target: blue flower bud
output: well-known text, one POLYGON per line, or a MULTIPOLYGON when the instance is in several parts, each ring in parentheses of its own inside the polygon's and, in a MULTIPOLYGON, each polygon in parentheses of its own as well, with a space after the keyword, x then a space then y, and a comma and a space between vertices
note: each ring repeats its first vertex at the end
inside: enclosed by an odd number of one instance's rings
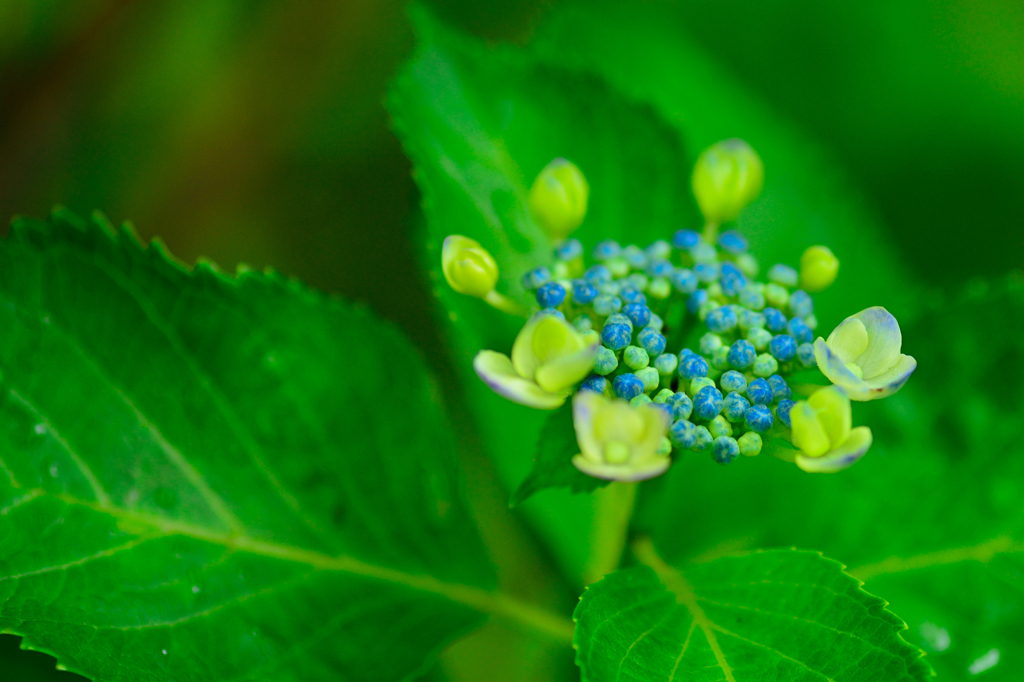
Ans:
POLYGON ((757 432, 749 431, 741 436, 737 441, 740 449, 740 454, 750 457, 758 455, 762 449, 763 443, 761 436, 757 432))
POLYGON ((787 329, 797 342, 802 343, 810 343, 813 339, 813 332, 809 326, 800 318, 792 318, 787 325, 787 329))
POLYGON ((604 394, 609 389, 609 382, 604 376, 590 376, 581 383, 580 391, 590 390, 591 391, 604 394))
POLYGON ((791 409, 795 405, 795 401, 787 399, 784 399, 779 402, 776 408, 776 415, 782 424, 784 424, 788 429, 792 427, 790 416, 791 409))
POLYGON ((592 330, 594 325, 593 320, 588 314, 581 314, 571 321, 573 325, 579 332, 586 332, 592 330))
POLYGON ((636 372, 636 376, 640 379, 644 387, 644 391, 648 392, 652 392, 659 387, 661 378, 659 373, 654 367, 646 367, 636 372))
POLYGON ((792 391, 784 379, 778 375, 773 375, 767 378, 767 381, 772 390, 773 397, 773 401, 778 401, 784 399, 788 399, 792 397, 792 391))
POLYGON ((713 438, 733 435, 733 429, 731 423, 722 415, 718 415, 710 421, 710 422, 707 426, 709 431, 713 438))
POLYGON ((763 309, 766 303, 762 289, 751 288, 749 286, 740 291, 738 300, 741 305, 753 311, 757 311, 763 309))
POLYGON ((584 280, 575 280, 573 283, 573 288, 572 292, 573 302, 578 305, 586 305, 591 303, 598 295, 598 290, 594 285, 584 280))
MULTIPOLYGON (((671 420, 671 409, 668 405, 651 402, 650 397, 645 394, 641 394, 643 395, 633 399, 629 402, 632 404, 636 401, 639 401, 641 397, 646 398, 646 402, 663 411, 667 417, 671 420)), ((664 453, 667 454, 672 450, 670 449, 664 453)), ((671 444, 669 446, 671 449, 671 444)))
POLYGON ((700 419, 710 420, 719 414, 722 408, 724 400, 720 391, 713 386, 705 386, 693 397, 694 412, 700 419))
MULTIPOLYGON (((714 300, 709 300, 702 305, 698 311, 698 318, 703 322, 706 318, 707 314, 716 309, 723 306, 718 301, 714 300)), ((709 288, 707 291, 709 297, 713 297, 714 293, 709 288)))
POLYGON ((765 329, 761 328, 753 328, 747 334, 747 340, 750 341, 758 352, 763 352, 769 348, 773 335, 765 329))
POLYGON ((620 398, 625 400, 629 400, 643 393, 644 388, 644 384, 635 374, 629 373, 624 373, 614 378, 613 385, 615 394, 620 398))
POLYGON ((704 426, 697 426, 695 434, 695 443, 692 447, 693 450, 700 452, 707 450, 712 443, 713 439, 708 429, 704 426))
POLYGON ((713 441, 713 457, 716 462, 723 465, 731 463, 740 454, 740 448, 736 440, 729 436, 720 436, 713 441))
POLYGON ((765 378, 756 378, 748 384, 746 395, 752 405, 771 405, 773 398, 772 389, 765 378))
POLYGON ((789 303, 790 311, 794 317, 803 318, 813 314, 813 300, 809 294, 802 290, 795 290, 790 296, 789 303))
POLYGON ((583 252, 583 248, 581 243, 578 239, 572 238, 563 242, 554 248, 554 254, 557 259, 568 261, 581 256, 583 252))
POLYGON ((670 277, 672 284, 677 291, 688 294, 695 292, 698 286, 698 282, 696 277, 692 271, 688 269, 680 269, 674 271, 670 277))
POLYGON ((730 297, 738 296, 743 291, 747 284, 747 282, 743 275, 738 273, 734 274, 727 274, 723 272, 720 282, 721 289, 724 295, 730 297))
POLYGON ((591 267, 584 273, 584 277, 591 283, 595 285, 610 282, 612 278, 610 270, 604 265, 598 264, 591 267))
POLYGON ((654 403, 659 403, 666 404, 671 399, 675 397, 675 392, 668 388, 660 390, 653 398, 654 403))
POLYGON ((699 234, 692 230, 680 229, 673 235, 672 244, 675 248, 682 250, 687 250, 692 248, 698 244, 700 240, 699 234))
POLYGON ((798 345, 795 339, 790 335, 782 334, 771 339, 768 347, 771 355, 781 362, 786 362, 793 359, 796 355, 798 345))
POLYGON ((623 358, 627 367, 634 370, 639 370, 649 366, 649 356, 645 349, 631 345, 626 347, 623 353, 623 358))
POLYGON ((658 260, 652 260, 647 267, 647 274, 652 277, 670 277, 674 271, 674 267, 669 260, 660 259, 658 260))
POLYGON ((676 355, 669 353, 663 353, 655 358, 653 365, 663 378, 670 379, 676 371, 678 366, 678 359, 676 355))
POLYGON ((555 308, 543 308, 536 313, 537 316, 552 316, 565 321, 565 317, 563 313, 555 308))
POLYGON ((737 232, 733 230, 723 232, 719 237, 718 242, 723 250, 732 254, 739 254, 748 250, 748 243, 746 239, 737 232))
POLYGON ((751 371, 757 377, 766 378, 776 373, 779 368, 778 361, 769 354, 765 353, 757 356, 751 371))
POLYGON ((525 289, 532 290, 537 288, 551 281, 551 271, 546 267, 542 266, 526 272, 522 278, 522 284, 525 289))
POLYGON ((642 270, 647 267, 648 259, 647 254, 637 246, 632 244, 627 246, 623 250, 622 255, 633 269, 642 270))
POLYGON ((798 272, 793 268, 784 264, 778 263, 769 268, 768 277, 769 282, 791 288, 796 286, 799 278, 798 272))
POLYGON ((733 343, 728 354, 728 361, 731 366, 736 369, 746 369, 752 365, 756 357, 756 350, 752 343, 746 340, 741 339, 733 343))
POLYGON ((690 354, 684 357, 680 355, 680 360, 678 370, 680 377, 684 379, 690 379, 707 376, 709 369, 708 363, 703 357, 694 354, 690 354))
POLYGON ((616 351, 624 349, 630 344, 632 335, 629 327, 623 324, 606 324, 601 333, 601 338, 604 345, 612 350, 616 351))
POLYGON ((675 395, 666 402, 672 407, 672 414, 675 419, 689 419, 693 410, 693 403, 689 396, 680 391, 674 394, 675 395))
POLYGON ((634 303, 646 304, 646 297, 640 290, 630 285, 625 285, 621 290, 620 296, 627 305, 634 303))
POLYGON ((648 286, 647 292, 651 297, 659 300, 667 298, 672 294, 672 288, 670 282, 664 277, 655 278, 648 286))
POLYGON ((648 327, 641 330, 638 336, 638 342, 650 356, 657 356, 664 352, 667 342, 664 336, 653 329, 648 327))
POLYGON ((764 309, 761 313, 765 316, 766 322, 766 328, 773 333, 780 333, 786 330, 787 319, 778 309, 769 307, 764 309))
POLYGON ((598 349, 593 370, 596 374, 604 376, 613 372, 618 366, 618 359, 616 353, 607 347, 603 346, 598 349))
POLYGON ((596 313, 600 315, 610 315, 617 312, 621 309, 622 305, 621 299, 617 297, 606 294, 601 294, 593 300, 593 306, 596 313))
MULTIPOLYGON (((705 387, 715 387, 715 382, 711 379, 707 377, 697 377, 688 381, 690 381, 688 394, 695 397, 698 392, 705 387)), ((684 379, 681 384, 685 382, 684 379)))
POLYGON ((729 361, 730 346, 723 346, 712 353, 710 364, 714 369, 723 372, 732 368, 729 361))
POLYGON ((699 349, 701 354, 707 356, 712 355, 715 351, 723 346, 724 342, 720 336, 712 332, 705 333, 699 341, 699 349))
POLYGON ((803 367, 808 368, 817 366, 814 350, 814 346, 810 343, 801 343, 797 349, 797 358, 799 362, 803 367))
POLYGON ((746 428, 752 431, 760 433, 764 433, 772 426, 774 419, 770 409, 766 405, 760 404, 749 407, 746 411, 744 417, 744 421, 746 428))
POLYGON ((594 247, 593 254, 594 261, 603 261, 620 256, 622 252, 620 245, 616 242, 612 240, 607 240, 599 243, 594 247))
POLYGON ((705 318, 705 323, 710 330, 718 334, 723 334, 733 330, 738 324, 738 317, 732 306, 723 306, 709 312, 705 318))
POLYGON ((643 327, 647 325, 651 317, 651 311, 644 303, 637 302, 627 304, 622 311, 633 321, 637 327, 643 327))
POLYGON ((749 401, 737 392, 731 392, 725 398, 723 404, 723 413, 728 420, 734 423, 743 421, 745 415, 750 406, 749 401))
POLYGON ((738 315, 738 325, 741 330, 748 331, 752 329, 763 328, 766 323, 766 320, 763 314, 743 308, 738 315))
POLYGON ((697 263, 692 270, 699 282, 708 283, 714 282, 719 277, 719 271, 716 264, 708 263, 697 263))
POLYGON ((686 307, 688 312, 695 315, 701 307, 709 301, 709 296, 706 290, 702 289, 697 289, 691 293, 687 300, 686 307))
POLYGON ((733 370, 728 370, 719 379, 719 383, 723 391, 734 392, 740 394, 744 393, 747 387, 747 382, 743 373, 733 370))
POLYGON ((566 290, 562 285, 556 282, 549 282, 540 286, 536 292, 536 298, 539 305, 545 308, 554 308, 562 304, 566 296, 566 290))
POLYGON ((690 449, 696 444, 697 436, 696 431, 697 427, 691 422, 685 419, 681 419, 672 424, 669 430, 669 436, 674 445, 681 449, 690 449))
POLYGON ((765 286, 764 293, 767 302, 773 307, 781 309, 785 308, 788 303, 789 295, 788 290, 780 285, 774 283, 770 283, 765 286))
POLYGON ((612 324, 622 324, 627 326, 630 330, 632 332, 634 328, 633 322, 629 317, 622 313, 612 313, 605 321, 605 326, 612 324))

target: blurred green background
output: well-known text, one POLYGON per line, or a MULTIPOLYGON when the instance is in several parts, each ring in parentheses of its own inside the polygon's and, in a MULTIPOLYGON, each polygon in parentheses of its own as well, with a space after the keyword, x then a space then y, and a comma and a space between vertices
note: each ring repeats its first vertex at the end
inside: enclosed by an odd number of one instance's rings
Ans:
MULTIPOLYGON (((413 47, 402 2, 383 0, 289 3, 278 0, 76 0, 1 0, 0 5, 0 215, 43 215, 58 202, 82 213, 101 208, 113 221, 132 220, 145 239, 159 235, 182 261, 206 257, 230 271, 239 263, 270 267, 369 306, 400 325, 441 372, 447 365, 412 239, 418 195, 382 104, 389 81, 413 47)), ((937 288, 1024 267, 1024 4, 1017 0, 869 0, 854 3, 766 0, 677 2, 678 24, 692 41, 831 155, 846 172, 891 234, 907 269, 937 288)), ((524 41, 553 2, 437 0, 430 4, 451 21, 489 40, 524 41)), ((16 651, 16 639, 0 636, 0 680, 38 679, 53 659, 16 651)))

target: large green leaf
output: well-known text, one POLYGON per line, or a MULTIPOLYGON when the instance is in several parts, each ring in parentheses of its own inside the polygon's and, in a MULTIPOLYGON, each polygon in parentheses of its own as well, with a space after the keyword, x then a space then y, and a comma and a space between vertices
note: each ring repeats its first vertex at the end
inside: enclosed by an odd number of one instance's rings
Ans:
POLYGON ((527 612, 491 590, 491 569, 462 503, 451 457, 451 439, 421 360, 396 331, 366 313, 277 276, 246 272, 232 279, 203 264, 191 272, 170 260, 158 245, 144 249, 130 232, 58 212, 48 221, 21 220, 0 245, 0 350, 0 631, 21 635, 32 648, 53 653, 65 667, 100 680, 271 680, 404 679, 425 668, 433 652, 492 612, 527 612))
POLYGON ((699 456, 682 458, 660 483, 662 495, 648 497, 637 524, 653 531, 661 549, 673 559, 740 548, 795 546, 819 549, 849 565, 852 574, 867 581, 868 587, 886 598, 911 627, 907 638, 932 652, 930 659, 941 677, 963 678, 973 664, 995 649, 1000 662, 987 673, 990 679, 1013 680, 1024 666, 1024 593, 1006 581, 1010 571, 987 567, 996 560, 1024 557, 1024 450, 1020 438, 1024 399, 1018 388, 1024 375, 1024 287, 1018 274, 992 286, 976 285, 956 296, 937 296, 916 323, 904 326, 904 350, 918 357, 919 369, 897 396, 855 406, 854 420, 874 429, 874 446, 853 468, 835 475, 808 475, 781 461, 760 457, 723 468, 699 456), (679 533, 678 520, 689 519, 686 533, 679 533))
POLYGON ((577 660, 588 682, 668 680, 745 682, 764 680, 853 682, 910 682, 932 677, 919 652, 899 637, 904 624, 884 607, 886 602, 861 590, 857 581, 842 572, 841 565, 816 553, 793 550, 766 551, 675 568, 662 561, 648 541, 640 544, 637 553, 644 565, 618 571, 587 588, 575 613, 577 660))

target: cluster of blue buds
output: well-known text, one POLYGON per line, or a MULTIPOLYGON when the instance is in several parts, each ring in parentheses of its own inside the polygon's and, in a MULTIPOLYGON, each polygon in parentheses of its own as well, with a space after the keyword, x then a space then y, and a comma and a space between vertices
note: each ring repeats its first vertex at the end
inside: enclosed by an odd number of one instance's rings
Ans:
MULTIPOLYGON (((798 452, 792 460, 807 471, 834 471, 852 464, 871 446, 870 429, 850 426, 850 400, 869 400, 889 395, 900 388, 917 366, 913 358, 900 354, 901 338, 897 322, 884 308, 871 308, 847 319, 826 339, 814 337, 818 325, 811 293, 826 289, 836 278, 839 262, 827 247, 813 246, 805 251, 799 269, 779 262, 762 271, 745 238, 735 230, 718 231, 721 222, 733 219, 761 188, 761 161, 745 142, 730 139, 707 150, 698 161, 693 186, 706 220, 703 230, 679 229, 668 239, 642 245, 603 241, 589 249, 567 234, 584 220, 590 189, 578 168, 560 158, 541 173, 530 194, 533 217, 556 240, 550 263, 521 274, 522 286, 532 298, 533 309, 509 356, 482 350, 474 364, 479 376, 500 395, 538 409, 555 409, 573 395, 574 421, 581 452, 572 462, 589 475, 618 480, 638 480, 661 473, 683 451, 707 452, 720 465, 760 453, 767 439, 782 438, 798 452), (791 385, 795 373, 819 368, 834 385, 815 398, 802 386, 791 385)), ((451 285, 511 312, 513 304, 493 291, 490 257, 474 241, 450 237, 454 246, 444 262, 451 285)))

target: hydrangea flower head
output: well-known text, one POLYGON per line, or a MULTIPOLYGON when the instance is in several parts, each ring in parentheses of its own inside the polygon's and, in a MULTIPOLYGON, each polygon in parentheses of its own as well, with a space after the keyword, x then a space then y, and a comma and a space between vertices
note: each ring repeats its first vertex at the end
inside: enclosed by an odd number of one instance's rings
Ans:
POLYGON ((830 334, 827 341, 820 337, 816 340, 814 349, 818 367, 829 380, 845 389, 851 399, 861 401, 883 398, 893 394, 903 386, 917 367, 916 359, 901 353, 902 337, 898 321, 883 307, 872 307, 847 318, 830 334))

